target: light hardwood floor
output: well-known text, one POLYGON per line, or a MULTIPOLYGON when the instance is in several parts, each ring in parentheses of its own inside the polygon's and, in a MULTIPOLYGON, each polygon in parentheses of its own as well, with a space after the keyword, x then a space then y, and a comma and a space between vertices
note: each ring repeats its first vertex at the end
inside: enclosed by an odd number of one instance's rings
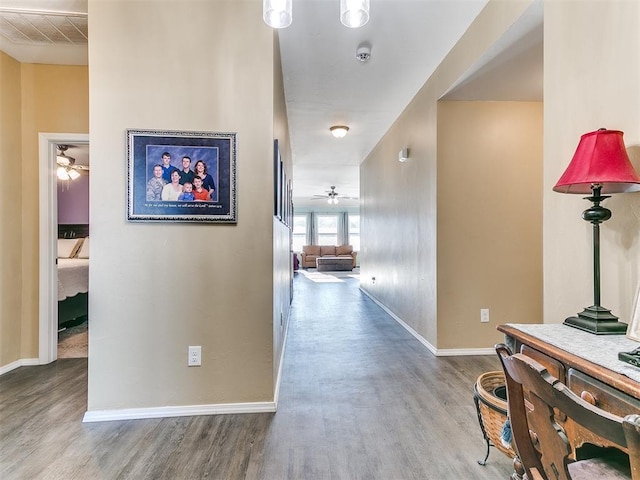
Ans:
POLYGON ((485 467, 476 464, 485 452, 472 398, 473 381, 484 371, 498 369, 497 356, 435 358, 431 353, 358 289, 358 279, 321 276, 322 282, 315 282, 297 273, 294 285, 294 300, 277 413, 189 417, 82 424, 81 420, 86 408, 87 359, 63 359, 46 366, 19 368, 0 377, 0 480, 145 479, 261 479, 365 479, 370 480, 441 479, 507 480, 511 471, 511 461, 494 448, 485 467))

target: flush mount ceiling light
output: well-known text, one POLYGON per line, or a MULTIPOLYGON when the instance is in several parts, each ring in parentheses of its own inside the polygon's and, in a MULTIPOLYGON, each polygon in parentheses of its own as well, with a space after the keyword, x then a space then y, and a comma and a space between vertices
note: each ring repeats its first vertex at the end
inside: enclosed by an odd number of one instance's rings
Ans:
POLYGON ((349 130, 349 126, 340 125, 336 125, 329 128, 332 134, 335 138, 341 138, 345 136, 349 130))
POLYGON ((292 0, 263 0, 263 19, 266 24, 274 28, 285 28, 292 24, 292 0))
POLYGON ((350 28, 356 28, 364 26, 369 20, 369 10, 370 4, 369 0, 340 0, 340 19, 342 24, 350 28))

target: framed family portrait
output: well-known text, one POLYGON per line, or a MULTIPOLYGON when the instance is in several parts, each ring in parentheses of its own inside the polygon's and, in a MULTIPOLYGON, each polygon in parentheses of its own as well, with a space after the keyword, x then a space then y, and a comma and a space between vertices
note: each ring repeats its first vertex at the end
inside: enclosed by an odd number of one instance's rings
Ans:
POLYGON ((127 220, 138 222, 191 222, 237 224, 236 147, 236 133, 141 130, 129 129, 127 134, 128 180, 127 220))

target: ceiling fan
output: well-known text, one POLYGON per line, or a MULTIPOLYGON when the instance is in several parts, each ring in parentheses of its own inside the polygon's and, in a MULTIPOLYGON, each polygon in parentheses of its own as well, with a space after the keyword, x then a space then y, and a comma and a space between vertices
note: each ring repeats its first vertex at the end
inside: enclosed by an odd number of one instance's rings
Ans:
POLYGON ((59 152, 56 157, 56 162, 58 166, 57 171, 57 177, 61 180, 76 180, 80 175, 79 171, 89 171, 89 167, 85 165, 76 165, 75 163, 76 159, 65 154, 69 147, 68 145, 56 145, 59 152))
POLYGON ((329 191, 326 191, 326 195, 314 195, 313 200, 323 199, 327 199, 327 200, 330 205, 334 205, 339 203, 339 199, 352 200, 357 200, 359 197, 351 197, 342 195, 335 191, 336 186, 331 186, 329 191))

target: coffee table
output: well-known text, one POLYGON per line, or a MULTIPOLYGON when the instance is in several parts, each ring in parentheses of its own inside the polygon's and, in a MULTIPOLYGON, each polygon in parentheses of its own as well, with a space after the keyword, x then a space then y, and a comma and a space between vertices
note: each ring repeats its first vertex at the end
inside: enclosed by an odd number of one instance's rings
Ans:
POLYGON ((323 256, 316 259, 316 266, 318 271, 351 271, 353 268, 353 262, 352 257, 323 256))

